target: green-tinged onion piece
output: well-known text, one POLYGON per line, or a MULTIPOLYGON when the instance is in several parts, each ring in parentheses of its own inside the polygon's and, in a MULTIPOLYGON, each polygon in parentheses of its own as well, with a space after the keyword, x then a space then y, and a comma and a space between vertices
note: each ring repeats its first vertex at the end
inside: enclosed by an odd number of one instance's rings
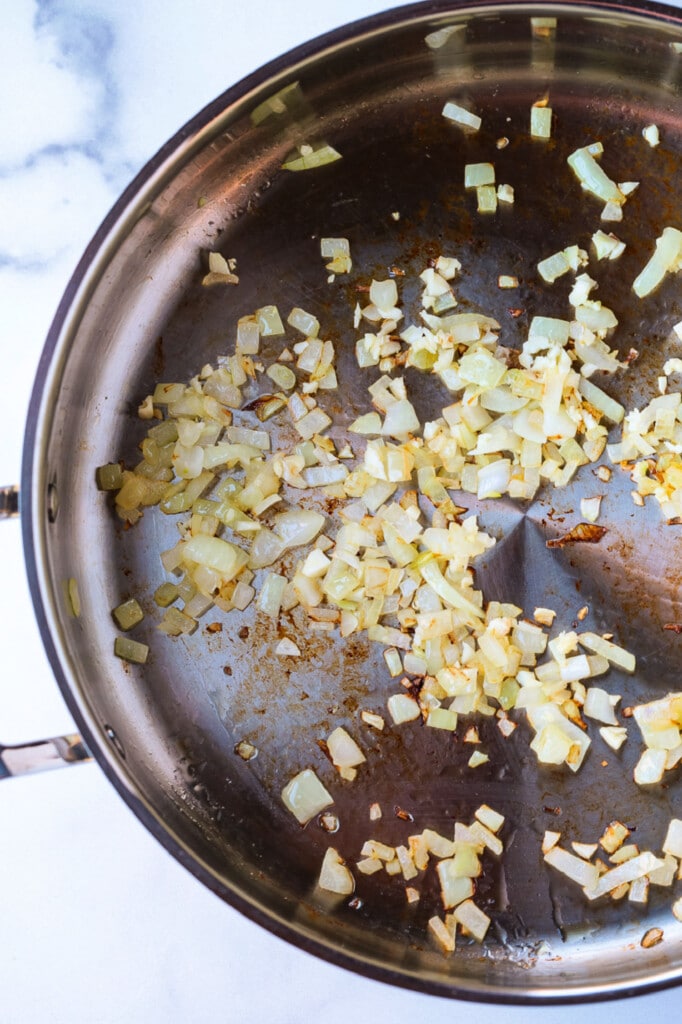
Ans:
POLYGON ((149 648, 146 644, 123 637, 116 637, 114 643, 114 655, 124 660, 137 664, 145 664, 148 658, 149 648))
POLYGON ((174 583, 168 582, 164 582, 158 587, 154 593, 154 602, 160 607, 165 608, 171 605, 178 598, 178 588, 174 583))
POLYGON ((136 599, 132 598, 113 609, 112 613, 119 627, 125 631, 130 629, 143 620, 144 616, 142 609, 136 599))
POLYGON ((122 469, 119 463, 109 463, 96 468, 96 485, 100 491, 112 491, 120 489, 123 483, 122 469))
POLYGON ((309 144, 302 144, 294 151, 282 165, 282 169, 294 172, 312 169, 340 160, 342 155, 332 147, 324 143, 315 148, 309 144))

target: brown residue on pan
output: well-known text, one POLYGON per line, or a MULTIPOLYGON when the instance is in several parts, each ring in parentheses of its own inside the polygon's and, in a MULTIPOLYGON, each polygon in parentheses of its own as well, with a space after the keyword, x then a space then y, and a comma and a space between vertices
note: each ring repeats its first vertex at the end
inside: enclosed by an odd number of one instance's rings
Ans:
POLYGON ((665 623, 662 629, 673 632, 677 634, 682 634, 682 623, 674 623, 665 623))
POLYGON ((607 532, 607 528, 596 524, 586 523, 579 523, 565 534, 560 537, 548 540, 545 545, 549 548, 560 548, 573 543, 598 543, 607 532))

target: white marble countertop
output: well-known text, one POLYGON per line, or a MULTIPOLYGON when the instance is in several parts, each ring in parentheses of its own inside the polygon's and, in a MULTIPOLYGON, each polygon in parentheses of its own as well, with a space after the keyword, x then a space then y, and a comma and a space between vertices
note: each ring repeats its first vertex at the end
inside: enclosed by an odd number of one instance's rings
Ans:
MULTIPOLYGON (((466 1006, 392 988, 351 975, 287 946, 221 903, 180 867, 140 825, 93 764, 0 783, 0 925, 4 942, 0 967, 0 1016, 9 1024, 66 1023, 78 1018, 96 1024, 178 1024, 198 1020, 266 1020, 271 1024, 340 1023, 349 1019, 450 1021, 460 1010, 480 1022, 542 1020, 551 1024, 623 1014, 634 1024, 657 1014, 672 1019, 679 997, 672 991, 604 1007, 534 1009, 466 1006)), ((0 14, 0 316, 4 366, 0 424, 0 484, 18 481, 24 416, 43 340, 60 296, 85 244, 132 175, 194 113, 239 78, 292 46, 344 22, 389 7, 381 0, 251 0, 247 3, 166 0, 10 0, 0 14)), ((0 739, 7 744, 73 730, 43 653, 24 577, 18 522, 3 524, 0 537, 3 670, 0 680, 0 739)))

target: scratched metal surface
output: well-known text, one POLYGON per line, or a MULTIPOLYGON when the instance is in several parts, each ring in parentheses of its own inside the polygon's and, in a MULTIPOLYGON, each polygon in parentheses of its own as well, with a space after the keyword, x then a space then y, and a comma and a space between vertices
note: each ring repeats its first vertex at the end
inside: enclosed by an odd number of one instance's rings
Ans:
MULTIPOLYGON (((585 247, 599 223, 599 205, 582 194, 565 161, 573 148, 600 139, 605 147, 604 165, 614 179, 642 181, 615 232, 628 244, 620 261, 589 266, 620 322, 613 344, 641 352, 630 372, 604 386, 627 405, 653 397, 662 361, 680 348, 669 330, 682 316, 678 282, 669 279, 653 297, 638 303, 629 287, 664 225, 680 225, 680 60, 669 45, 682 36, 672 21, 573 5, 538 9, 514 4, 460 10, 431 5, 333 43, 215 103, 126 198, 96 242, 55 326, 32 435, 37 457, 28 467, 36 560, 34 579, 53 638, 55 671, 97 757, 131 805, 169 848, 222 896, 304 948, 389 980, 444 994, 505 1000, 591 998, 665 983, 682 971, 682 932, 670 915, 671 892, 656 889, 646 909, 606 902, 588 906, 571 884, 543 868, 539 845, 545 828, 560 828, 567 839, 594 840, 613 817, 627 822, 644 848, 659 848, 669 816, 682 812, 677 771, 652 793, 636 789, 630 775, 639 751, 634 735, 618 755, 596 738, 579 774, 537 767, 524 721, 507 741, 488 719, 479 724, 490 763, 471 772, 461 728, 455 737, 413 724, 360 735, 369 762, 353 785, 341 785, 316 743, 338 724, 360 736, 359 708, 382 712, 393 689, 380 649, 360 635, 342 643, 335 635, 309 633, 298 610, 273 623, 252 610, 223 617, 223 632, 209 636, 203 627, 191 639, 170 641, 156 633, 152 590, 164 579, 157 555, 178 537, 173 521, 151 510, 136 528, 124 532, 92 482, 96 465, 123 456, 132 462, 143 431, 134 410, 158 379, 184 380, 231 347, 237 318, 267 303, 308 308, 337 347, 340 390, 326 399, 337 439, 367 403, 366 387, 376 375, 355 366, 351 312, 360 286, 398 266, 406 319, 417 314, 416 276, 433 254, 454 253, 464 266, 456 287, 461 309, 486 311, 500 320, 502 343, 517 348, 533 314, 564 316, 570 282, 541 287, 534 267, 539 259, 573 242, 585 247), (433 872, 416 909, 406 907, 403 886, 386 876, 357 879, 359 906, 327 899, 314 886, 328 837, 315 821, 300 831, 280 803, 281 787, 308 764, 332 790, 342 825, 333 842, 351 863, 370 834, 395 844, 427 826, 446 831, 484 800, 507 816, 503 864, 488 863, 477 897, 494 918, 489 938, 445 960, 425 938, 425 922, 440 906, 433 872), (113 660, 110 608, 134 594, 149 614, 136 636, 152 645, 144 672, 113 660), (516 186, 515 206, 481 219, 462 188, 464 163, 493 159, 499 180, 516 186), (332 142, 344 159, 309 174, 288 174, 278 169, 291 146, 314 138, 332 142), (327 284, 317 240, 324 235, 349 237, 355 269, 346 283, 327 284), (239 261, 240 285, 233 290, 201 288, 201 253, 216 248, 239 261), (304 100, 297 109, 254 127, 248 115, 265 97, 297 80, 304 100), (528 139, 529 105, 548 91, 555 114, 554 138, 547 145, 528 139), (480 133, 466 136, 439 115, 448 97, 473 107, 484 119, 480 133), (281 634, 296 635, 304 657, 288 666, 272 654, 281 634), (77 621, 64 612, 62 580, 77 577, 83 610, 77 621), (532 38, 529 14, 558 17, 555 39, 532 38), (457 27, 444 47, 430 51, 425 34, 446 24, 457 27), (645 953, 638 940, 655 923, 665 928, 665 942, 645 953), (642 141, 640 129, 655 120, 664 140, 654 152, 642 141), (245 765, 233 749, 245 737, 259 748, 259 757, 245 765), (517 293, 497 289, 501 272, 519 276, 517 293), (366 810, 376 800, 385 808, 382 822, 370 825, 366 810), (494 141, 505 134, 511 145, 498 151, 494 141)), ((677 688, 680 637, 661 627, 680 618, 679 527, 663 525, 656 507, 634 508, 627 475, 617 473, 606 488, 587 465, 563 491, 541 491, 531 504, 457 497, 498 540, 475 570, 486 598, 557 609, 557 627, 570 628, 583 604, 590 608, 584 627, 612 633, 639 658, 635 676, 609 675, 609 689, 622 695, 621 708, 677 688), (549 550, 545 544, 579 522, 579 497, 603 492, 603 541, 549 550)), ((423 420, 448 400, 431 378, 409 370, 407 387, 423 420)), ((282 423, 280 443, 292 440, 282 423)))

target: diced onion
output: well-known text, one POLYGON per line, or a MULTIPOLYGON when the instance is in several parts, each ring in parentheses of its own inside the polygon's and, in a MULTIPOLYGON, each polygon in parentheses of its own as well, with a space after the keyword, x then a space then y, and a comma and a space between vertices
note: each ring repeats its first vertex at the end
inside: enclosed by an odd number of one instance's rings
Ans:
POLYGON ((282 799, 286 807, 294 815, 301 825, 304 825, 320 812, 333 803, 333 799, 316 775, 312 769, 304 769, 288 782, 282 792, 282 799))
POLYGON ((443 108, 442 113, 445 118, 463 127, 472 129, 477 132, 481 125, 481 118, 451 101, 448 101, 443 108))
POLYGON ((354 891, 355 885, 352 874, 338 853, 334 848, 330 847, 325 851, 318 882, 320 888, 338 895, 350 895, 354 891))

